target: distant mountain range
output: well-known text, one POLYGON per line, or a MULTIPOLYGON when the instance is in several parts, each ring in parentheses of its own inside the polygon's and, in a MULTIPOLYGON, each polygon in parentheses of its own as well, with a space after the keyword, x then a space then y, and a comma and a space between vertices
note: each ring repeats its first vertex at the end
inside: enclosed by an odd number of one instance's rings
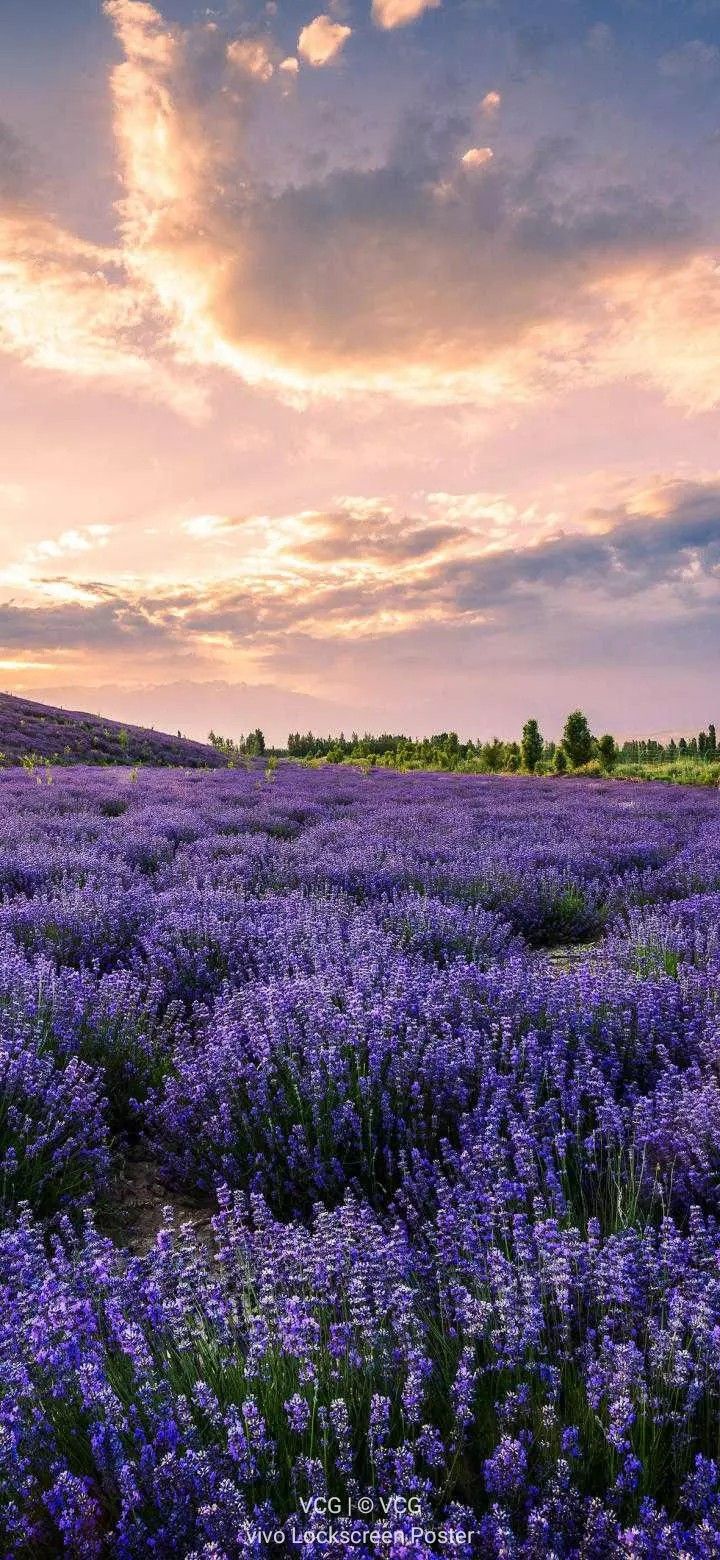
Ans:
MULTIPOLYGON (((211 728, 234 739, 260 725, 269 744, 284 747, 289 731, 400 730, 405 712, 356 698, 344 700, 302 692, 296 688, 267 682, 249 683, 243 680, 201 679, 184 676, 168 683, 150 682, 142 685, 106 682, 89 686, 80 682, 23 682, 16 691, 33 700, 74 709, 90 709, 126 723, 149 725, 168 731, 180 730, 204 742, 211 728)), ((426 710, 406 712, 419 733, 433 724, 426 710)))
POLYGON ((224 767, 226 760, 209 745, 185 738, 81 712, 43 704, 10 694, 0 694, 0 753, 6 763, 20 763, 23 758, 32 755, 55 764, 119 764, 194 767, 224 767))

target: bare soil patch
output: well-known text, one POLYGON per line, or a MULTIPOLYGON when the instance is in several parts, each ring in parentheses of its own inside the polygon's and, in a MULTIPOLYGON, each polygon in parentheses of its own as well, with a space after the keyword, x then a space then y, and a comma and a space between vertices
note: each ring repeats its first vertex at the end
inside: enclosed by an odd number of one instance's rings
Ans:
POLYGON ((198 1239, 210 1242, 212 1238, 211 1220, 217 1211, 216 1200, 178 1191, 168 1186, 161 1176, 157 1163, 139 1150, 130 1152, 117 1176, 98 1226, 118 1244, 135 1255, 142 1255, 151 1248, 164 1221, 165 1209, 170 1208, 176 1225, 190 1223, 198 1239))

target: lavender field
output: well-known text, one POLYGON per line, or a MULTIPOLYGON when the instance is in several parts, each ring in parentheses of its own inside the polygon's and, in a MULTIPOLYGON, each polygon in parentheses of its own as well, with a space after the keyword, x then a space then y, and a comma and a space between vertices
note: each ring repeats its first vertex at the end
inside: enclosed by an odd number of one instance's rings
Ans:
POLYGON ((0 693, 0 765, 21 763, 30 768, 61 764, 65 766, 75 765, 148 764, 156 766, 221 767, 225 761, 211 745, 149 729, 121 723, 84 712, 68 710, 7 693, 0 693))
POLYGON ((0 1292, 0 1553, 5 1556, 232 1557, 264 1554, 523 1557, 711 1557, 720 1555, 720 810, 717 793, 610 783, 319 770, 227 772, 67 770, 50 778, 0 774, 0 1292), (139 1155, 152 1165, 169 1204, 191 1198, 213 1215, 212 1233, 164 1219, 138 1255, 122 1241, 123 1162, 139 1155))

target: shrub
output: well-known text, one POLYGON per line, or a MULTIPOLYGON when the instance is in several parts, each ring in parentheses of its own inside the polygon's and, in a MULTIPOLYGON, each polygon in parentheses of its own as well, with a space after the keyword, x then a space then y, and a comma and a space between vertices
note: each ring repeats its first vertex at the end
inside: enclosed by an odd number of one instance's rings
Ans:
POLYGON ((574 772, 578 777, 593 778, 600 778, 604 775, 605 771, 600 761, 596 759, 592 759, 576 769, 574 772))

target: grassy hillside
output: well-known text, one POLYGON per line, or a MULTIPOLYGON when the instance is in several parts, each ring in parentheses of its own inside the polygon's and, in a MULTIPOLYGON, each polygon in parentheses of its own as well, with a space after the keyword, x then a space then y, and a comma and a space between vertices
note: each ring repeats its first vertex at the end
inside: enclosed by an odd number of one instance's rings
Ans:
POLYGON ((117 764, 196 767, 225 767, 226 759, 209 745, 80 712, 65 710, 8 694, 0 694, 0 753, 5 764, 16 764, 31 758, 56 764, 117 764))

